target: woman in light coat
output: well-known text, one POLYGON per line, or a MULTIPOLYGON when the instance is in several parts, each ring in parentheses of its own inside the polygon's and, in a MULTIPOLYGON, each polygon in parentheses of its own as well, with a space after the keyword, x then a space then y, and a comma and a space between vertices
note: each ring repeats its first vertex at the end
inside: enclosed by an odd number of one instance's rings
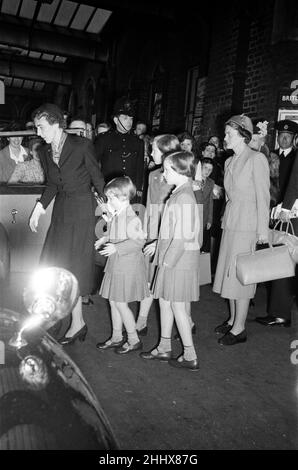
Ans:
POLYGON ((223 232, 213 289, 217 293, 229 300, 230 308, 230 318, 215 329, 216 333, 224 333, 223 337, 218 340, 221 345, 231 345, 246 341, 245 321, 247 316, 250 299, 254 297, 256 289, 256 284, 243 286, 236 276, 236 258, 238 254, 248 252, 258 243, 265 243, 268 239, 269 212, 270 196, 269 190, 270 186, 269 167, 266 157, 261 153, 251 150, 248 145, 253 132, 253 126, 250 118, 244 115, 232 116, 227 122, 225 129, 225 140, 228 149, 234 150, 234 155, 226 160, 225 166, 224 185, 226 193, 226 206, 222 222, 223 232))

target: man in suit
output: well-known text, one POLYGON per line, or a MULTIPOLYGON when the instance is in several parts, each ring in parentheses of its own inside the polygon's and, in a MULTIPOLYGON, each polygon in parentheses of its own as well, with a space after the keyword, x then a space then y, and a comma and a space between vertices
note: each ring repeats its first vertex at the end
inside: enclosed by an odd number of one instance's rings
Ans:
MULTIPOLYGON (((298 176, 297 173, 298 161, 297 151, 293 146, 295 136, 298 132, 298 126, 294 121, 288 120, 282 120, 277 123, 275 127, 278 132, 278 137, 277 139, 279 147, 278 151, 279 157, 279 196, 278 203, 281 204, 283 209, 278 217, 284 221, 288 220, 289 216, 288 212, 292 207, 297 197, 298 176)), ((289 327, 291 324, 291 309, 293 301, 295 278, 284 278, 272 282, 269 299, 268 311, 268 315, 264 317, 257 317, 256 321, 266 326, 273 326, 277 325, 289 327)), ((298 234, 297 227, 297 220, 296 218, 295 227, 296 236, 298 234)))
POLYGON ((131 132, 135 113, 131 102, 126 98, 121 98, 116 103, 114 107, 113 120, 116 127, 98 136, 95 143, 96 156, 100 163, 102 172, 106 183, 112 179, 119 176, 129 176, 136 186, 138 199, 140 201, 142 196, 144 176, 144 142, 131 132))

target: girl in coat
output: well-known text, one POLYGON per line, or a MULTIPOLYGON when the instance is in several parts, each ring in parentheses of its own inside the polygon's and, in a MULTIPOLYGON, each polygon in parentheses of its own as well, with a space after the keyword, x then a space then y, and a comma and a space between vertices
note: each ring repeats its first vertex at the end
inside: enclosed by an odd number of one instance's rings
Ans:
POLYGON ((104 191, 107 197, 107 208, 113 215, 108 228, 108 234, 95 242, 95 249, 101 248, 101 254, 108 257, 105 269, 105 273, 99 293, 105 298, 109 299, 113 329, 111 338, 102 343, 97 343, 97 348, 101 350, 115 348, 115 353, 124 354, 140 349, 142 345, 137 334, 134 316, 128 305, 129 302, 140 301, 149 296, 149 290, 147 284, 144 256, 142 251, 145 241, 145 234, 142 229, 140 220, 131 207, 130 202, 136 193, 136 188, 128 176, 114 178, 106 185, 104 191), (124 343, 122 332, 123 323, 127 334, 128 341, 124 343))
POLYGON ((190 302, 199 300, 199 213, 192 187, 192 181, 195 171, 195 158, 191 152, 179 151, 167 154, 164 160, 164 176, 168 184, 176 186, 166 204, 161 223, 154 261, 157 265, 157 269, 153 283, 153 297, 159 299, 161 314, 161 337, 158 347, 149 352, 140 354, 143 359, 156 359, 169 362, 170 366, 195 370, 199 369, 196 351, 194 347, 189 319, 190 302), (175 320, 183 345, 184 353, 179 357, 173 360, 171 350, 171 336, 174 319, 175 320))
POLYGON ((236 278, 236 259, 238 254, 250 252, 253 245, 257 243, 266 243, 268 239, 269 212, 270 196, 269 190, 270 186, 269 167, 266 157, 262 154, 251 149, 248 145, 253 132, 253 126, 250 118, 244 115, 232 116, 227 122, 225 129, 225 140, 228 149, 234 150, 234 155, 226 160, 225 166, 224 185, 226 193, 226 205, 222 223, 223 232, 221 242, 213 289, 217 293, 229 300, 230 310, 230 318, 222 324, 215 328, 215 332, 225 334, 218 342, 222 345, 232 345, 246 341, 245 321, 247 316, 250 299, 254 297, 256 289, 256 284, 244 286, 236 278))
MULTIPOLYGON (((147 239, 145 249, 144 247, 145 260, 147 268, 149 288, 153 278, 155 267, 152 263, 152 259, 156 246, 161 218, 165 203, 174 187, 168 184, 163 177, 162 164, 163 155, 167 152, 180 149, 179 139, 174 135, 168 134, 164 134, 155 137, 152 144, 152 151, 151 155, 157 167, 149 173, 149 179, 147 197, 145 222, 147 229, 147 239)), ((147 322, 148 316, 153 300, 152 293, 148 297, 141 301, 139 313, 137 321, 137 329, 139 334, 143 336, 147 334, 147 322)))

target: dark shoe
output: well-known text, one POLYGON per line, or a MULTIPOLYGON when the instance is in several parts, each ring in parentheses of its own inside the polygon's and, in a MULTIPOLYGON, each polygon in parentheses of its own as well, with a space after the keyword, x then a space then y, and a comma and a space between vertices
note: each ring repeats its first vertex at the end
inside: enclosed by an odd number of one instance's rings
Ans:
POLYGON ((114 350, 115 353, 120 354, 125 354, 142 349, 142 344, 140 340, 139 342, 133 345, 129 345, 128 343, 124 343, 122 346, 118 347, 114 350))
POLYGON ((218 341, 219 344, 224 345, 234 345, 238 343, 241 343, 246 342, 247 338, 246 332, 244 329, 242 332, 237 335, 235 335, 229 331, 221 338, 218 341))
POLYGON ((84 341, 88 330, 87 325, 84 325, 80 330, 71 337, 68 337, 64 336, 57 341, 62 345, 64 345, 73 344, 78 338, 80 342, 84 341))
MULTIPOLYGON (((196 333, 196 326, 195 324, 192 326, 191 333, 192 331, 192 335, 195 335, 196 333)), ((175 340, 180 339, 180 336, 178 332, 174 335, 174 338, 175 340)))
POLYGON ((270 316, 269 314, 268 316, 262 317, 256 317, 255 320, 259 323, 266 326, 274 326, 278 325, 279 326, 290 327, 291 323, 290 320, 285 319, 285 318, 270 316))
POLYGON ((198 359, 196 359, 189 361, 182 359, 182 361, 178 361, 179 358, 175 358, 177 359, 170 359, 168 362, 169 365, 176 368, 192 370, 195 371, 195 370, 199 370, 199 366, 198 359))
POLYGON ((123 345, 126 340, 125 339, 121 339, 123 340, 117 342, 113 342, 110 339, 109 339, 104 342, 100 342, 96 344, 96 348, 102 350, 110 349, 113 348, 118 347, 123 345), (111 341, 109 344, 107 344, 109 340, 110 341, 111 341))
POLYGON ((148 331, 148 327, 147 326, 143 327, 141 330, 137 330, 138 335, 141 336, 146 336, 148 331))
POLYGON ((92 301, 91 297, 87 296, 83 296, 82 299, 82 303, 83 305, 87 305, 94 304, 93 299, 92 301))
POLYGON ((140 353, 140 357, 146 360, 153 360, 153 359, 161 361, 167 361, 172 358, 172 351, 162 352, 158 352, 156 355, 152 354, 152 351, 148 351, 150 352, 146 352, 140 353))
POLYGON ((233 326, 229 324, 228 321, 225 321, 225 322, 215 328, 214 331, 216 333, 225 334, 230 331, 230 330, 232 327, 233 326))

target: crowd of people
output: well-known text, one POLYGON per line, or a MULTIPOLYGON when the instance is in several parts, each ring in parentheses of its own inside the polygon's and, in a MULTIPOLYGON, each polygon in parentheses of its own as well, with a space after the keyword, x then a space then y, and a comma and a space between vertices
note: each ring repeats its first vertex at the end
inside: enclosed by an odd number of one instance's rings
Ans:
MULTIPOLYGON (((247 340, 245 325, 249 306, 256 293, 256 284, 245 286, 236 277, 236 256, 268 243, 272 209, 276 218, 286 223, 294 214, 292 210, 297 198, 298 178, 298 159, 294 139, 298 131, 298 125, 288 119, 276 123, 278 149, 270 151, 267 142, 268 122, 262 119, 254 124, 246 114, 232 116, 225 122, 223 143, 216 134, 200 144, 186 131, 174 135, 168 133, 150 136, 146 122, 137 121, 134 126, 135 111, 130 100, 122 99, 116 102, 112 117, 113 123, 99 122, 94 133, 91 124, 78 117, 73 119, 65 129, 65 117, 57 106, 47 103, 36 110, 31 118, 38 135, 31 139, 28 149, 22 146, 22 137, 8 137, 8 144, 0 153, 0 181, 7 184, 24 182, 45 183, 45 190, 33 210, 30 220, 31 231, 37 231, 40 216, 44 214, 50 202, 55 199, 51 222, 42 251, 41 264, 64 267, 78 278, 81 296, 72 312, 72 322, 60 341, 64 345, 86 338, 87 329, 81 304, 91 304, 95 275, 95 249, 99 252, 104 265, 102 284, 96 288, 100 295, 109 301, 112 324, 112 336, 95 346, 102 351, 113 348, 118 355, 142 350, 141 336, 147 334, 147 318, 154 299, 159 301, 161 335, 156 347, 149 351, 140 353, 141 359, 167 361, 172 367, 198 370, 199 364, 193 340, 195 326, 191 314, 191 303, 199 300, 200 253, 210 253, 213 291, 228 301, 229 315, 215 330, 220 336, 218 343, 228 347, 247 340), (177 358, 172 357, 172 329, 175 321, 183 347, 183 354, 177 358), (95 238, 95 211, 96 201, 105 230, 95 238), (128 304, 134 301, 139 302, 138 317, 134 316, 128 304), (203 206, 203 214, 201 218, 198 204, 203 206)), ((290 325, 296 277, 270 282, 268 314, 255 320, 264 325, 290 325)), ((292 219, 296 236, 298 217, 292 219)))

